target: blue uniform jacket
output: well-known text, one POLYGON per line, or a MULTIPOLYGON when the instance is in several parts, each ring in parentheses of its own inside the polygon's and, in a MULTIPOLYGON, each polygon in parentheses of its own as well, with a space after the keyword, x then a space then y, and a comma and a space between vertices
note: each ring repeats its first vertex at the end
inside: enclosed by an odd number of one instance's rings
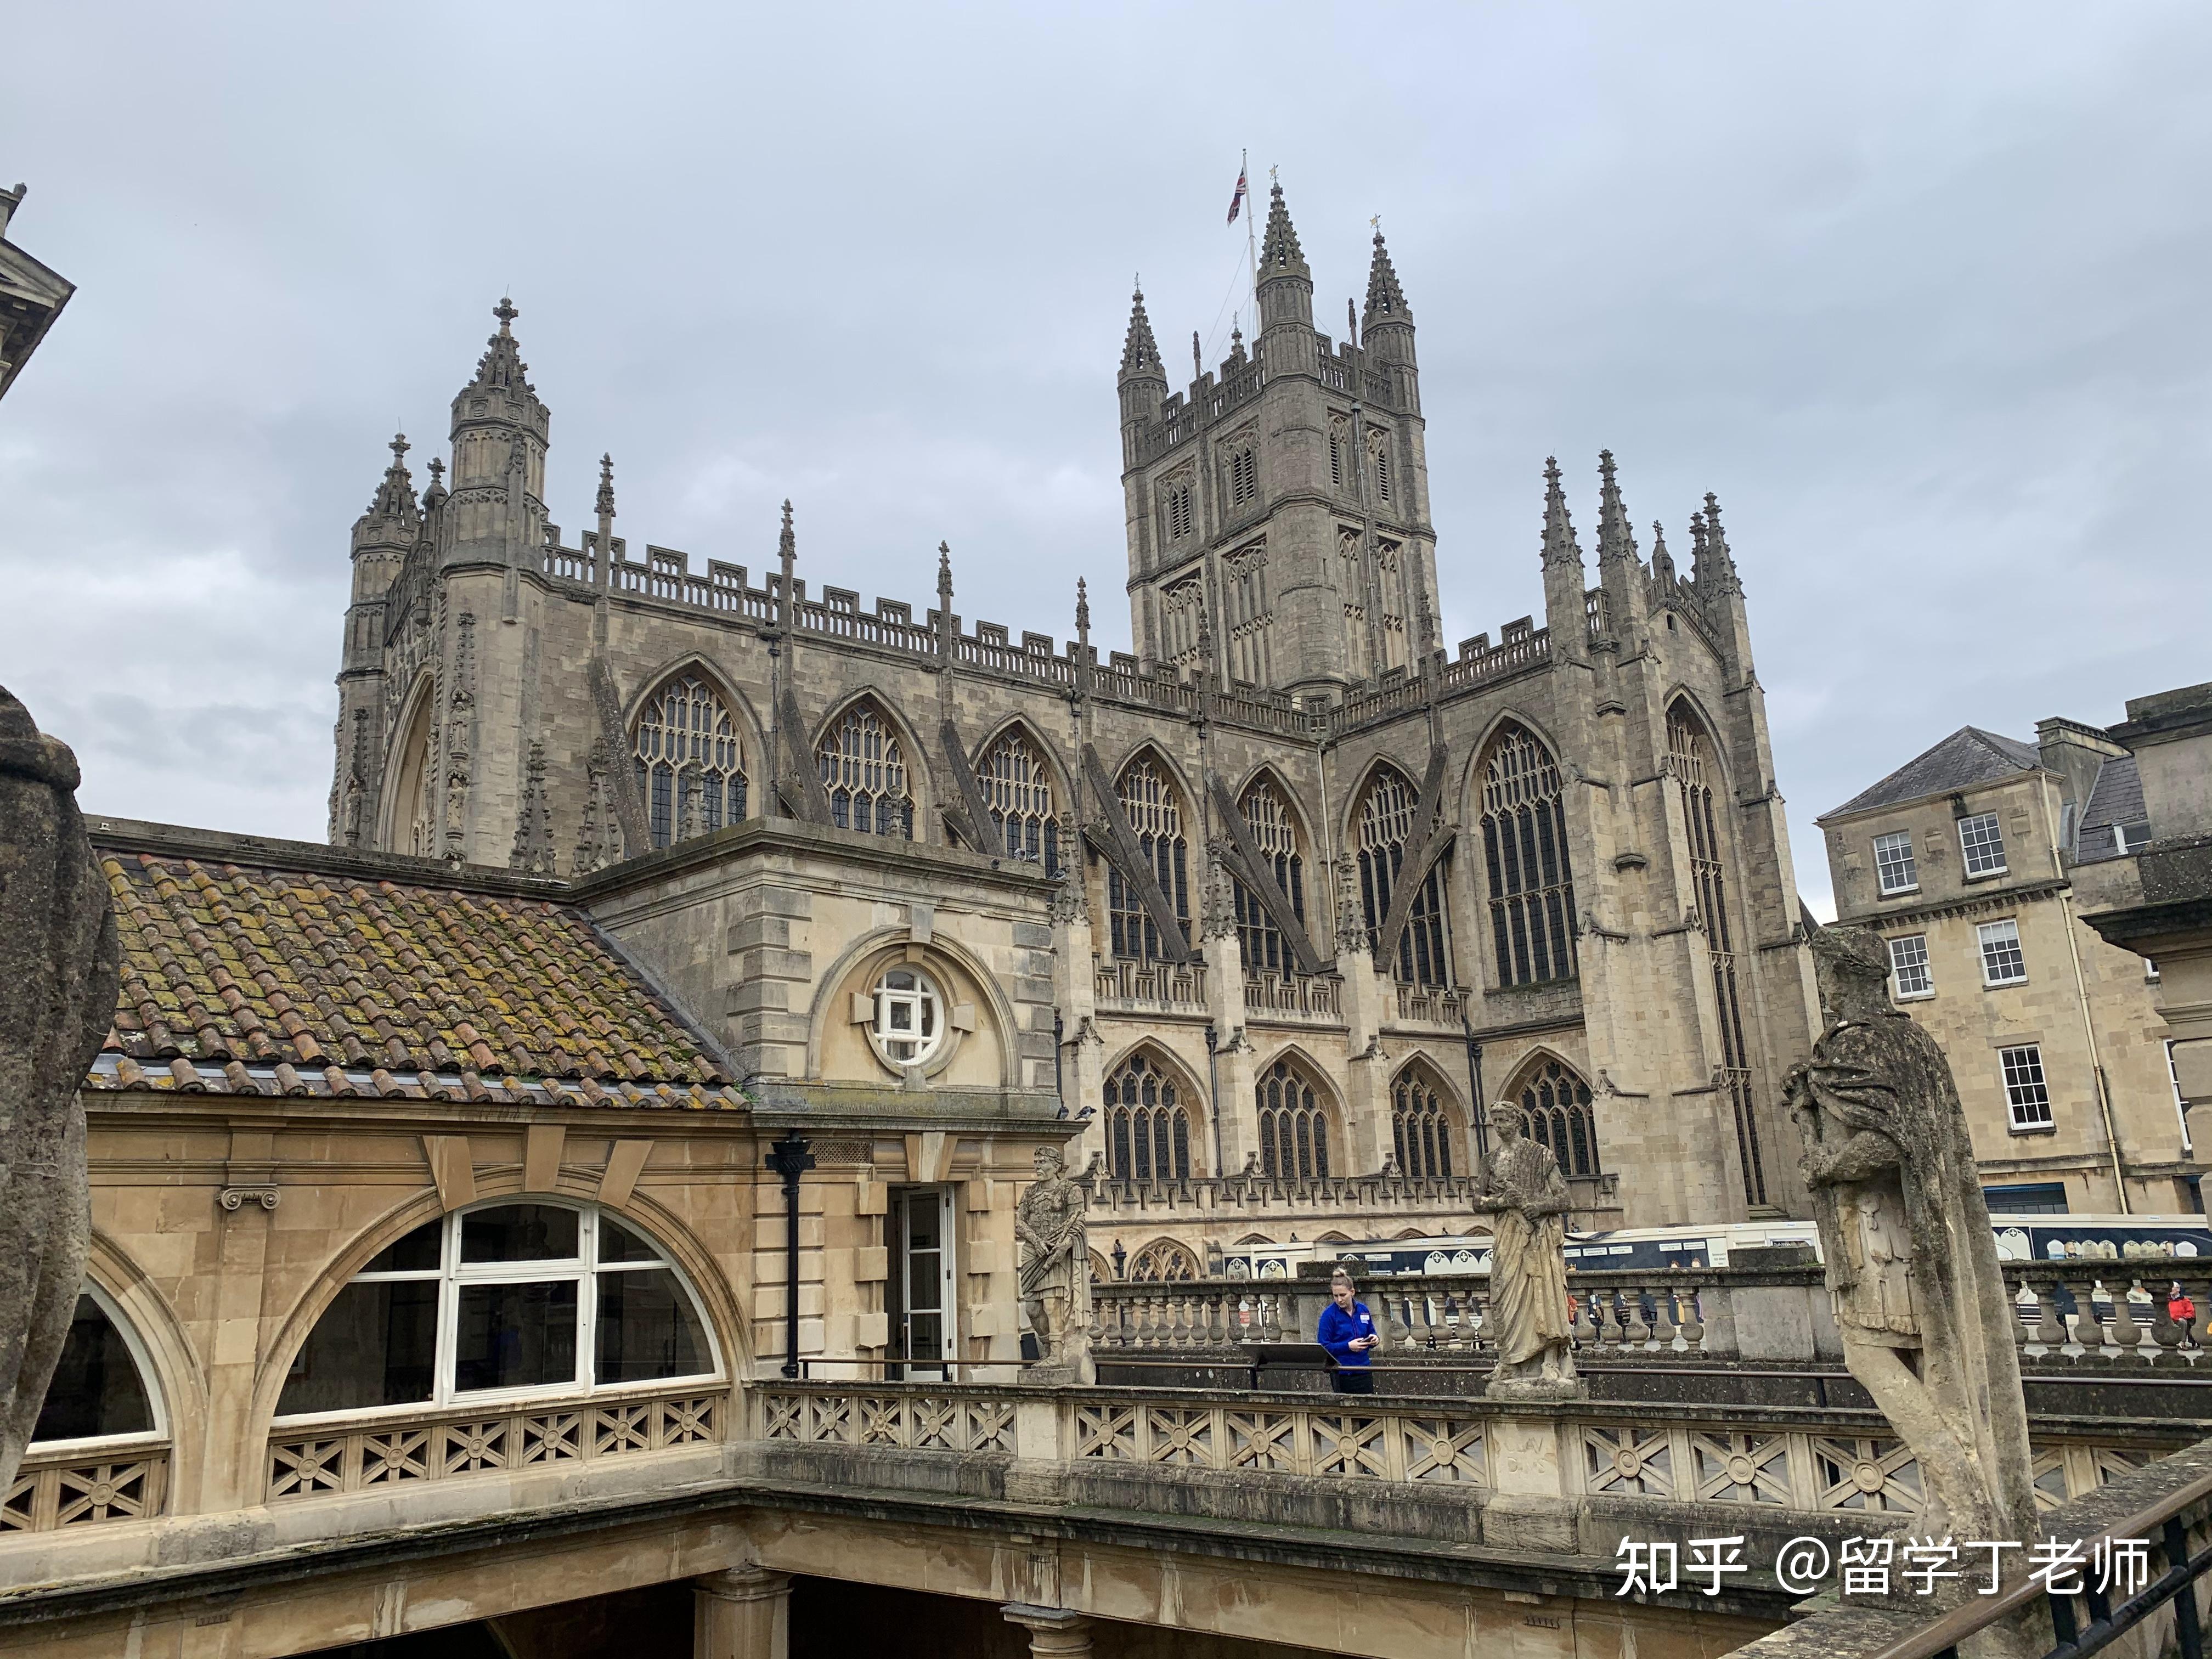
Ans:
POLYGON ((1324 1308, 1317 1322, 1316 1339, 1342 1367, 1364 1367, 1371 1364, 1370 1350, 1354 1350, 1348 1346, 1353 1339, 1376 1334, 1371 1313, 1364 1304, 1355 1300, 1348 1314, 1332 1301, 1324 1308))

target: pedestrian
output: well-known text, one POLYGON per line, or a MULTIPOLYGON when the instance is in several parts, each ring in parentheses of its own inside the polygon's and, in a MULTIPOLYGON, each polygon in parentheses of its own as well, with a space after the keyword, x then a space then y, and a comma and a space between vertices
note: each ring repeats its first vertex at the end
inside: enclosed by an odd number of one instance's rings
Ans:
POLYGON ((2192 1348, 2197 1346, 2191 1328, 2197 1312, 2193 1302, 2179 1281, 2170 1281, 2167 1305, 2168 1316, 2180 1331, 2180 1346, 2192 1348))
POLYGON ((1322 1310, 1316 1326, 1316 1339, 1329 1353, 1336 1364, 1332 1374, 1332 1388, 1339 1394, 1373 1394, 1370 1352, 1380 1344, 1380 1335, 1369 1308, 1355 1298, 1352 1279, 1346 1270, 1339 1267, 1330 1277, 1331 1304, 1322 1310))

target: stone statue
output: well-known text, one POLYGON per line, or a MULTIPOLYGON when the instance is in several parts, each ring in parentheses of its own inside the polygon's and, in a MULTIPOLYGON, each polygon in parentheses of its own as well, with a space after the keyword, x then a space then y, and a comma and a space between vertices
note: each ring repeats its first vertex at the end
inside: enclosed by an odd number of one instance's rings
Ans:
POLYGON ((1813 1202, 1847 1365, 1918 1460, 1927 1504, 1911 1530, 1929 1536, 2024 1540, 2035 1532, 2031 1455, 2012 1322, 2017 1316, 2002 1274, 1961 1105, 1946 1057, 1932 1036, 1888 1003, 1889 957, 1881 939, 1864 928, 1824 927, 1812 939, 1825 1024, 1809 1060, 1791 1071, 1784 1091, 1805 1149, 1802 1168, 1813 1202))
POLYGON ((22 703, 0 688, 0 1492, 11 1487, 69 1332, 83 1279, 90 1236, 85 1115, 77 1091, 113 1022, 119 975, 118 939, 107 883, 95 863, 74 797, 80 770, 68 747, 39 732, 22 703))
POLYGON ((1061 1152, 1044 1145, 1035 1154, 1036 1179, 1016 1206, 1015 1225, 1022 1252, 1018 1281, 1021 1304, 1039 1346, 1038 1361, 1024 1374, 1025 1382, 1087 1383, 1093 1380, 1087 1346, 1089 1264, 1085 1245, 1085 1190, 1066 1176, 1061 1152))
POLYGON ((1524 1136, 1521 1109, 1510 1103, 1498 1102, 1487 1109, 1494 1150, 1480 1178, 1474 1209, 1491 1216, 1493 1238, 1487 1330, 1496 1344, 1497 1362, 1486 1393, 1491 1399, 1563 1401, 1587 1397, 1587 1386, 1577 1376, 1571 1349, 1570 1304, 1564 1253, 1565 1213, 1572 1207, 1569 1190, 1551 1149, 1524 1136))

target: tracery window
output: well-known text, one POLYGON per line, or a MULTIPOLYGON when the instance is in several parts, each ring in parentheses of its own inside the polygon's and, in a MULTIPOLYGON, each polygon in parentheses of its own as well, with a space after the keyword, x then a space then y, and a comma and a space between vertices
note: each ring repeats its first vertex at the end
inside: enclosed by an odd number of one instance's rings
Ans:
POLYGON ((1328 1109, 1311 1079, 1286 1059, 1275 1061, 1261 1076, 1256 1085, 1261 1173, 1268 1177, 1324 1178, 1329 1174, 1328 1109))
MULTIPOLYGON (((1120 805, 1139 841, 1140 851, 1180 925, 1186 947, 1190 935, 1188 867, 1188 848, 1179 799, 1163 767, 1149 754, 1130 761, 1116 785, 1120 805)), ((1166 956, 1156 924, 1134 886, 1116 867, 1109 867, 1109 908, 1113 954, 1119 958, 1146 961, 1166 956)))
POLYGON ((534 1393, 576 1394, 626 1382, 714 1376, 719 1369, 696 1297, 657 1244, 598 1206, 532 1198, 458 1211, 416 1228, 374 1257, 327 1307, 292 1362, 276 1409, 278 1418, 534 1393))
POLYGON ((634 732, 634 758, 641 796, 646 805, 653 847, 665 848, 692 827, 684 823, 686 791, 697 789, 697 833, 707 833, 746 817, 749 785, 735 724, 728 709, 705 680, 696 674, 681 674, 669 680, 647 700, 634 732))
MULTIPOLYGON (((1274 781, 1263 775, 1247 789, 1238 808, 1256 847, 1301 924, 1306 920, 1304 904, 1304 861, 1295 818, 1274 781)), ((1242 879, 1232 877, 1233 896, 1243 968, 1247 974, 1264 972, 1287 975, 1294 971, 1296 958, 1266 908, 1242 879)))
MULTIPOLYGON (((1361 802, 1358 819, 1358 859, 1364 916, 1370 935, 1377 935, 1389 912, 1402 866, 1417 828, 1418 791, 1405 773, 1386 764, 1377 769, 1361 802)), ((1413 903, 1391 966, 1400 982, 1442 988, 1450 984, 1443 891, 1448 855, 1431 866, 1413 903)))
POLYGON ((1547 1058, 1527 1073, 1518 1096, 1522 1112, 1524 1131, 1532 1139, 1550 1148, 1564 1176, 1589 1176, 1601 1173, 1589 1087, 1577 1075, 1556 1060, 1547 1058))
POLYGON ((821 741, 817 752, 822 783, 828 794, 833 823, 839 828, 912 840, 915 809, 901 745, 890 726, 874 707, 864 702, 848 708, 821 741))
POLYGON ((1182 1100, 1176 1080, 1141 1051, 1130 1056, 1109 1079, 1105 1087, 1108 1174, 1110 1179, 1141 1182, 1189 1180, 1191 1117, 1182 1100))
POLYGON ((1716 810, 1715 781, 1720 776, 1705 725, 1686 702, 1677 701, 1668 712, 1668 756, 1677 782, 1690 848, 1692 872, 1712 973, 1723 1050, 1722 1080, 1733 1106, 1747 1203, 1765 1204, 1766 1190, 1734 944, 1735 928, 1727 890, 1723 821, 1716 810))
POLYGON ((1404 1176, 1415 1178, 1449 1177, 1453 1172, 1452 1145, 1453 1129, 1440 1087, 1424 1066, 1415 1063, 1401 1073, 1392 1086, 1393 1145, 1398 1168, 1404 1176))
POLYGON ((1060 873, 1060 829, 1054 810, 1049 771, 1020 730, 1010 728, 993 744, 976 777, 985 805, 1007 856, 1040 864, 1049 877, 1060 873))
POLYGON ((1182 1282, 1194 1280, 1199 1276, 1197 1259, 1188 1249, 1173 1240, 1161 1239, 1146 1245, 1129 1260, 1127 1276, 1132 1282, 1182 1282))
POLYGON ((1577 973, 1574 902, 1560 774, 1547 749, 1523 727, 1508 723, 1492 740, 1483 770, 1481 826, 1498 982, 1506 988, 1571 977, 1577 973))

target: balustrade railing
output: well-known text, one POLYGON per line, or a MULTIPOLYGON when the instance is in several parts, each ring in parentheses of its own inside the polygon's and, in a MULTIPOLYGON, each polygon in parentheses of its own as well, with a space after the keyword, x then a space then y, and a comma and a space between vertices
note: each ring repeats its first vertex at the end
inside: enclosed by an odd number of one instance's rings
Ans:
POLYGON ((2002 1267, 2017 1317, 2014 1333, 2024 1362, 2033 1367, 2099 1360, 2193 1366, 2205 1359, 2205 1310, 2212 1308, 2212 1261, 2199 1267, 2190 1259, 2147 1258, 2109 1261, 2069 1259, 2061 1261, 2005 1262, 2002 1267), (2171 1316, 2169 1291, 2179 1283, 2197 1312, 2186 1327, 2171 1316))
POLYGON ((111 1447, 88 1452, 42 1452, 34 1448, 24 1459, 15 1480, 0 1503, 0 1533, 49 1531, 95 1522, 149 1518, 162 1513, 167 1496, 170 1453, 164 1444, 111 1447))
POLYGON ((1449 1218, 1453 1231, 1463 1227, 1471 1212, 1474 1183, 1468 1177, 1382 1175, 1314 1176, 1273 1176, 1255 1169, 1226 1176, 1194 1176, 1170 1182, 1144 1182, 1101 1179, 1091 1190, 1092 1209, 1133 1215, 1158 1210, 1237 1211, 1257 1219, 1288 1213, 1323 1212, 1340 1224, 1351 1224, 1363 1218, 1449 1218))
POLYGON ((1396 1006, 1399 1019, 1405 1022, 1445 1024, 1455 1028, 1462 1026, 1468 1000, 1466 990, 1399 984, 1396 988, 1396 1006))
POLYGON ((1197 961, 1181 964, 1113 960, 1097 964, 1094 990, 1097 1000, 1182 1011, 1204 1010, 1206 965, 1197 961))
POLYGON ((1245 1008, 1249 1014, 1288 1016, 1336 1021, 1341 1019, 1340 998, 1341 981, 1334 977, 1266 974, 1246 976, 1243 991, 1245 1008))

